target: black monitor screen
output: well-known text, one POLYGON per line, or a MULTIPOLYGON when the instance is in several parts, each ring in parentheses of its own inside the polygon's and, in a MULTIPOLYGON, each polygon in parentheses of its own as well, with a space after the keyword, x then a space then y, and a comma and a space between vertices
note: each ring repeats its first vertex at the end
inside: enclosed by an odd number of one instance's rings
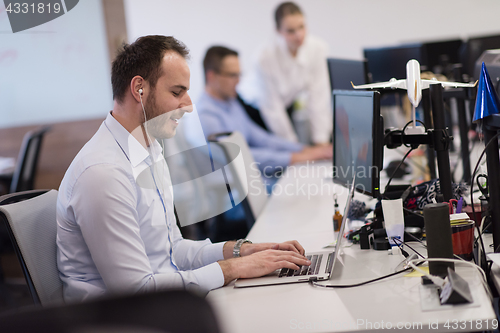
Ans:
POLYGON ((336 183, 347 185, 351 183, 355 173, 356 175, 356 190, 376 197, 379 193, 380 181, 379 177, 382 166, 383 150, 383 123, 380 113, 380 102, 379 93, 375 91, 357 91, 333 90, 334 127, 334 141, 333 176, 336 183))
POLYGON ((438 74, 446 74, 444 66, 447 64, 456 64, 460 62, 459 55, 459 50, 463 43, 461 39, 455 39, 457 40, 452 40, 428 42, 424 43, 423 46, 421 67, 424 71, 424 65, 427 71, 428 70, 438 74))
POLYGON ((495 35, 493 36, 487 36, 474 38, 470 38, 467 42, 462 45, 460 57, 461 57, 463 66, 463 72, 470 75, 474 77, 474 79, 479 79, 479 77, 475 77, 474 69, 476 61, 482 54, 485 50, 496 49, 500 48, 500 35, 495 35))
POLYGON ((337 89, 353 90, 351 83, 352 82, 357 85, 368 83, 367 80, 367 65, 366 61, 352 60, 332 58, 327 59, 331 86, 332 90, 337 89))
POLYGON ((368 70, 370 74, 370 78, 371 82, 382 82, 390 80, 391 78, 402 79, 406 78, 406 65, 409 60, 414 59, 420 62, 422 61, 422 44, 413 44, 409 45, 404 45, 395 47, 373 48, 364 49, 364 56, 368 62, 368 70))

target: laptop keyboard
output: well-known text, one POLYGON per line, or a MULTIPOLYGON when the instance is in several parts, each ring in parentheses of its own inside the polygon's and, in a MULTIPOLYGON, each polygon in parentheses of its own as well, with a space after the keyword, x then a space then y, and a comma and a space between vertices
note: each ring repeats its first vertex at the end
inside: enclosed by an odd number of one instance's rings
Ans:
MULTIPOLYGON (((301 276, 310 275, 314 275, 318 274, 321 266, 323 255, 307 255, 307 259, 311 261, 311 266, 302 266, 297 270, 290 269, 286 268, 282 268, 279 274, 279 277, 301 276)), ((333 262, 333 253, 330 253, 328 256, 326 268, 324 273, 330 273, 332 268, 333 262)))

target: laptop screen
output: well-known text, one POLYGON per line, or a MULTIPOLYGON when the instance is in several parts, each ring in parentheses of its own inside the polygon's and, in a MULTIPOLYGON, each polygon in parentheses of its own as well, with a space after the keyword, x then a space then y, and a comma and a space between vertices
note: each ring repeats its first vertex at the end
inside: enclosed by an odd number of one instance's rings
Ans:
POLYGON ((341 225, 338 233, 337 238, 335 249, 334 260, 333 262, 331 274, 333 273, 336 264, 341 251, 340 252, 341 245, 347 222, 347 217, 353 197, 354 197, 355 187, 355 180, 356 176, 354 174, 352 183, 351 183, 346 204, 344 210, 344 212, 341 225))

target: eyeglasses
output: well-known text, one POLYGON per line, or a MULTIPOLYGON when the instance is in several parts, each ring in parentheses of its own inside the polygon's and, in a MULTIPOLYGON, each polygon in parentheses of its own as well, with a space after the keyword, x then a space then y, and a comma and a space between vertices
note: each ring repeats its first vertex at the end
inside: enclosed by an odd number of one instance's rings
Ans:
POLYGON ((217 74, 223 76, 228 77, 232 79, 239 79, 241 77, 241 73, 237 73, 223 72, 217 72, 217 74))

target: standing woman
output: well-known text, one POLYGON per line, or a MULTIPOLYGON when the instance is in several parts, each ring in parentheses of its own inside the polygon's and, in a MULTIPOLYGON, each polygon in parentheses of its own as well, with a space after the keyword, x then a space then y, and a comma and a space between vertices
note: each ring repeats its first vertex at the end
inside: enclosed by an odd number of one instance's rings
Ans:
POLYGON ((327 46, 325 42, 307 33, 304 16, 300 8, 294 2, 286 2, 279 5, 275 12, 277 34, 276 41, 264 48, 258 59, 256 72, 259 89, 257 96, 257 103, 267 127, 276 134, 291 141, 297 141, 298 137, 292 121, 293 109, 302 108, 309 120, 310 144, 325 144, 330 142, 332 129, 331 89, 329 82, 327 64, 327 46))

